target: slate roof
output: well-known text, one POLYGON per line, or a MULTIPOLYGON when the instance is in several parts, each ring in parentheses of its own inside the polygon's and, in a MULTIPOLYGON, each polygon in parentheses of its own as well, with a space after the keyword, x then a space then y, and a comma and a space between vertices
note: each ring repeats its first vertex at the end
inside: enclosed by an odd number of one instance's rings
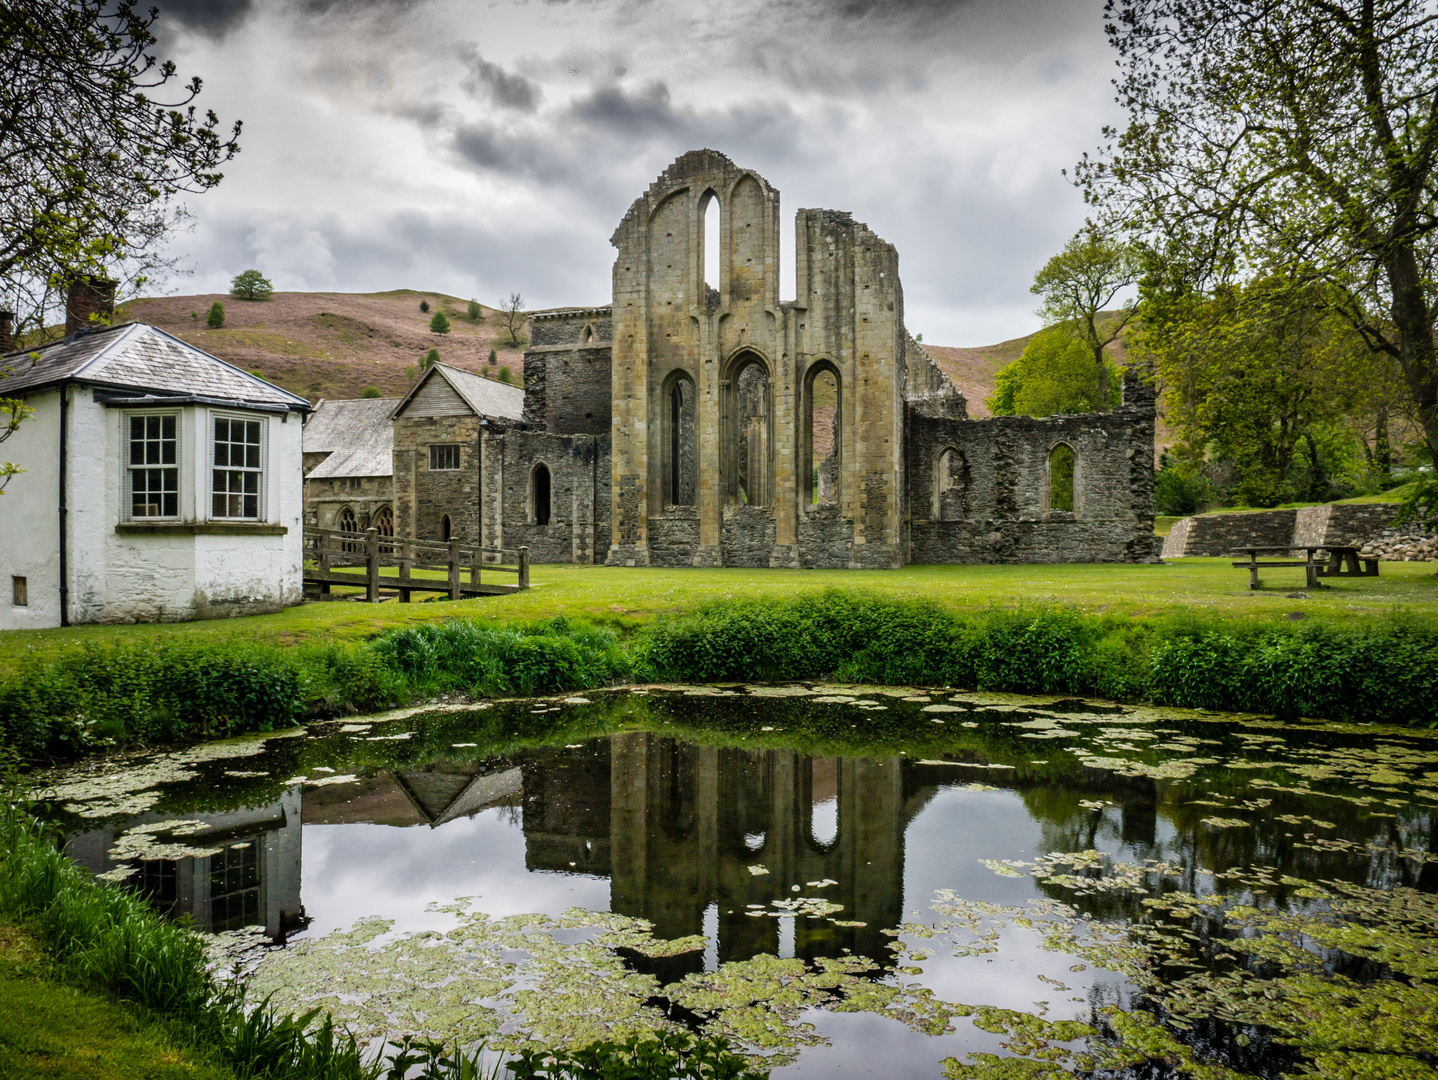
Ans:
POLYGON ((304 453, 326 452, 330 455, 307 475, 312 478, 341 477, 375 477, 392 476, 393 427, 390 415, 398 403, 398 399, 373 398, 369 399, 321 400, 305 424, 303 439, 304 453))
POLYGON ((141 323, 129 323, 72 337, 32 350, 11 353, 0 359, 0 385, 6 396, 23 396, 69 381, 128 392, 142 392, 158 396, 196 396, 210 400, 284 407, 296 410, 309 410, 308 400, 278 388, 153 326, 141 323))
POLYGON ((525 397, 523 389, 443 364, 434 364, 393 410, 391 415, 397 415, 431 376, 444 378, 477 415, 488 418, 518 421, 523 419, 524 401, 525 397))

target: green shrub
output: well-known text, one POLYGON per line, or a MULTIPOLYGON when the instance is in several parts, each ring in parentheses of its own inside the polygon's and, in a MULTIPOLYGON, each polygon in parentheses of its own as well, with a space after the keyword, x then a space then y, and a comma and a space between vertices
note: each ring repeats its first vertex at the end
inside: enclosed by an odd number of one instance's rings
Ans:
POLYGON ((512 382, 512 374, 511 369, 507 366, 500 366, 498 373, 498 381, 508 384, 512 382))
POLYGON ((206 321, 208 326, 212 328, 219 328, 223 327, 225 319, 225 313, 223 303, 217 300, 213 302, 208 312, 206 321))
POLYGON ((430 327, 431 332, 439 334, 446 334, 450 332, 450 326, 449 321, 443 311, 436 311, 430 321, 430 327))
POLYGON ((377 387, 371 385, 364 388, 359 396, 363 399, 378 399, 383 396, 381 390, 377 387))
POLYGON ((483 312, 480 304, 476 299, 472 298, 468 301, 467 308, 467 314, 470 321, 475 322, 483 320, 483 312))

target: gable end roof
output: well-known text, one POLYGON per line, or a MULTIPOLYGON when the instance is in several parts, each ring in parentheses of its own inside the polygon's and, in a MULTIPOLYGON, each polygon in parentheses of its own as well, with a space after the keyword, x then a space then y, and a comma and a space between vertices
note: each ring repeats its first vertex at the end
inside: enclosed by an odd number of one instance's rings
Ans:
POLYGON ((486 418, 518 421, 523 418, 524 392, 522 388, 482 377, 464 370, 437 363, 425 372, 393 410, 390 417, 398 418, 425 384, 432 378, 442 378, 477 416, 486 418))

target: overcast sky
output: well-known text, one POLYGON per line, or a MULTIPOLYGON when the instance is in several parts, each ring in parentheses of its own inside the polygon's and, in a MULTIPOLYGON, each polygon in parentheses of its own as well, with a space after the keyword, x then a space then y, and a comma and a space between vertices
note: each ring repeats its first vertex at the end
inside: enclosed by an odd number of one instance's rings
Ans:
POLYGON ((613 250, 607 240, 632 200, 680 153, 709 146, 758 171, 781 192, 784 299, 793 297, 792 213, 801 206, 847 210, 898 248, 910 330, 937 344, 979 345, 1019 336, 1037 327, 1031 276, 1084 220, 1082 197, 1059 172, 1098 144, 1101 124, 1118 119, 1109 81, 1115 67, 1102 28, 1102 0, 568 0, 169 0, 158 0, 163 51, 206 82, 199 104, 244 122, 241 153, 218 188, 191 201, 196 229, 175 242, 195 273, 170 285, 182 292, 223 291, 238 270, 257 265, 281 290, 433 289, 494 304, 514 289, 533 307, 608 303, 613 250))

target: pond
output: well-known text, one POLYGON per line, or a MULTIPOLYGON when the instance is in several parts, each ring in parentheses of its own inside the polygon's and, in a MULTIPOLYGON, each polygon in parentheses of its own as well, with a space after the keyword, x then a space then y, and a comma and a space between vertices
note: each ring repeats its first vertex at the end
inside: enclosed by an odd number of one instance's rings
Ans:
POLYGON ((1434 1076, 1438 1038, 1438 741, 1431 732, 951 691, 804 684, 791 686, 637 687, 567 697, 412 709, 264 737, 90 764, 40 778, 74 859, 214 935, 214 955, 287 1010, 321 1003, 358 1034, 417 1033, 510 1049, 532 1039, 554 1046, 667 1026, 722 1034, 772 1067, 774 1077, 1013 1077, 1096 1071, 1113 1076, 1434 1076))

